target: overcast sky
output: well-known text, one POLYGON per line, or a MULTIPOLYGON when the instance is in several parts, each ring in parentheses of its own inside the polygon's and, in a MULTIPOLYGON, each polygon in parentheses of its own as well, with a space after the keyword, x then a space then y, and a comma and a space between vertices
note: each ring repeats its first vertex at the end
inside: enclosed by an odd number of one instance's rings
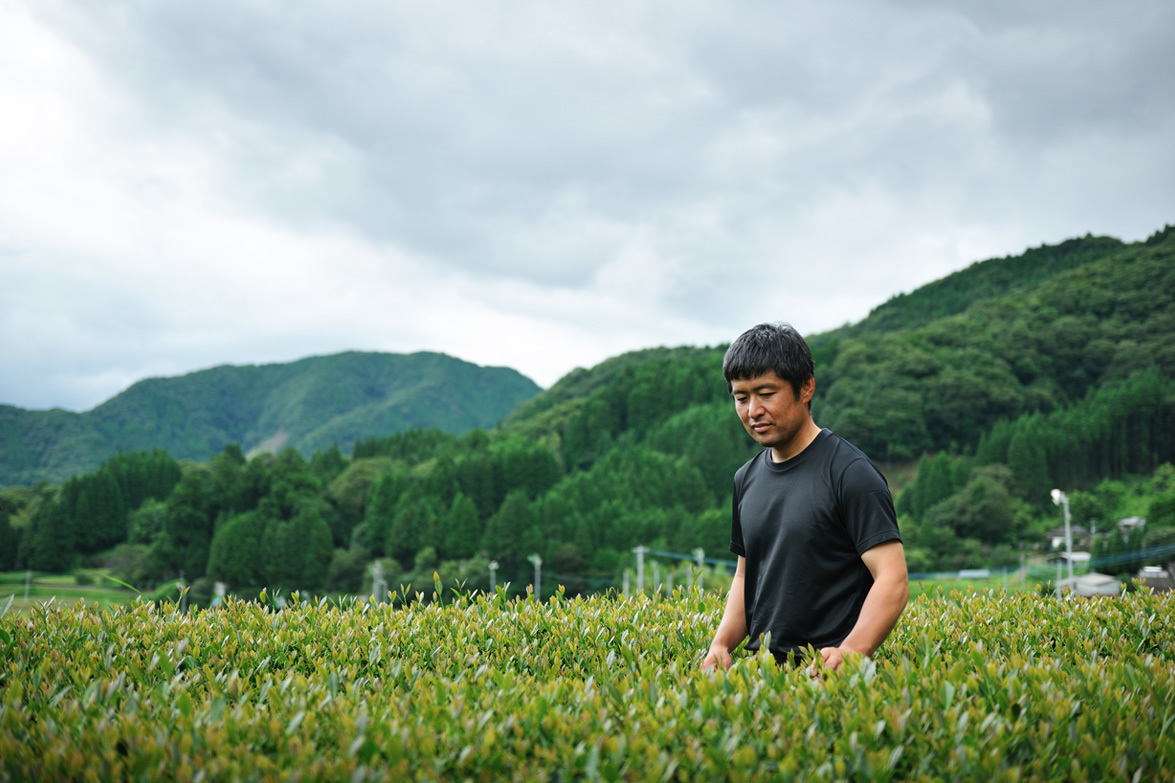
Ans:
POLYGON ((515 367, 545 388, 570 371, 627 351, 661 345, 716 345, 763 320, 787 320, 809 335, 859 320, 884 301, 980 260, 1091 233, 1139 241, 1175 219, 1175 8, 1170 0, 1107 2, 831 2, 384 0, 368 2, 0 0, 0 404, 86 411, 144 377, 177 375, 218 365, 281 362, 347 350, 443 352, 479 364, 515 367))

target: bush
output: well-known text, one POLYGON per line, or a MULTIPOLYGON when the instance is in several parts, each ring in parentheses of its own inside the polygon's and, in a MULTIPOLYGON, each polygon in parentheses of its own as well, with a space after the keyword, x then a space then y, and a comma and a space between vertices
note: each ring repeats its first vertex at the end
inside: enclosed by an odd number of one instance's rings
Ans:
POLYGON ((328 571, 326 590, 352 594, 357 594, 362 590, 367 560, 363 551, 335 549, 328 571))
POLYGON ((814 680, 805 667, 780 666, 771 655, 738 655, 731 670, 704 674, 697 666, 723 611, 723 594, 676 591, 672 597, 506 600, 500 595, 400 608, 289 600, 285 609, 228 599, 219 610, 182 614, 143 603, 96 612, 57 605, 35 612, 0 616, 0 638, 10 651, 0 683, 0 780, 192 777, 200 769, 210 781, 266 778, 472 780, 1175 780, 1175 738, 1169 729, 1175 689, 1175 595, 1138 592, 1119 599, 1063 599, 1024 593, 954 592, 916 598, 874 660, 850 659, 843 670, 814 680))

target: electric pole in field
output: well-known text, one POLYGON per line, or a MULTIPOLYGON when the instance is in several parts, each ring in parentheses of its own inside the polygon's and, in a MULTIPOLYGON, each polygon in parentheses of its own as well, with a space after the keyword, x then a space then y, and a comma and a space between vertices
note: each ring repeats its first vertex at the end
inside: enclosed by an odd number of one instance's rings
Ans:
POLYGON ((637 592, 642 592, 644 585, 644 555, 650 550, 644 546, 639 546, 632 549, 632 552, 637 555, 637 592))
POLYGON ((542 559, 540 555, 536 554, 532 554, 527 558, 534 566, 535 571, 534 584, 534 593, 536 598, 541 604, 541 573, 542 559))
POLYGON ((371 597, 373 602, 382 603, 382 599, 387 590, 387 582, 384 575, 382 563, 377 559, 372 566, 372 590, 371 597))
MULTIPOLYGON (((1051 492, 1051 496, 1054 503, 1063 507, 1063 514, 1065 534, 1066 558, 1068 565, 1069 587, 1072 594, 1076 595, 1076 586, 1074 581, 1071 526, 1070 519, 1069 500, 1064 492, 1055 488, 1051 492)), ((1058 584, 1058 593, 1060 596, 1060 588, 1058 584)))

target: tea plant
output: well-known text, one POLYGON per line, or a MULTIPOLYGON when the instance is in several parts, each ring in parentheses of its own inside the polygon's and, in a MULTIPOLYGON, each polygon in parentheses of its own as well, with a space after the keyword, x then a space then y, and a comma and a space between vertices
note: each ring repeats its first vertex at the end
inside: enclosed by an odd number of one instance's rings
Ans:
POLYGON ((813 678, 806 667, 780 666, 770 655, 742 656, 727 672, 702 673, 697 666, 722 610, 721 595, 679 590, 669 597, 509 600, 502 594, 393 608, 372 602, 347 606, 294 600, 282 611, 263 603, 229 600, 220 609, 186 614, 147 602, 116 608, 52 605, 0 618, 0 777, 5 779, 356 780, 812 780, 1171 780, 1175 773, 1175 633, 1170 618, 1175 596, 1135 593, 1120 599, 1065 600, 1026 593, 940 593, 915 600, 876 659, 851 661, 843 671, 813 678))

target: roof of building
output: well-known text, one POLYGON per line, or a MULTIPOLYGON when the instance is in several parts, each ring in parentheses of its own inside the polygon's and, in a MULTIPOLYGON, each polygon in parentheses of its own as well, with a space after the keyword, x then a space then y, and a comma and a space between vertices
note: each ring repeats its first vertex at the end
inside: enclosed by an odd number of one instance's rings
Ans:
MULTIPOLYGON (((1091 553, 1087 551, 1074 550, 1071 554, 1071 559, 1073 563, 1081 563, 1088 562, 1091 558, 1091 553)), ((1070 558, 1070 554, 1064 551, 1059 551, 1051 553, 1046 560, 1051 563, 1056 562, 1067 562, 1070 558)))
POLYGON ((1175 579, 1165 568, 1154 566, 1148 566, 1140 570, 1137 575, 1137 579, 1142 586, 1152 589, 1157 592, 1164 592, 1175 589, 1175 579))

